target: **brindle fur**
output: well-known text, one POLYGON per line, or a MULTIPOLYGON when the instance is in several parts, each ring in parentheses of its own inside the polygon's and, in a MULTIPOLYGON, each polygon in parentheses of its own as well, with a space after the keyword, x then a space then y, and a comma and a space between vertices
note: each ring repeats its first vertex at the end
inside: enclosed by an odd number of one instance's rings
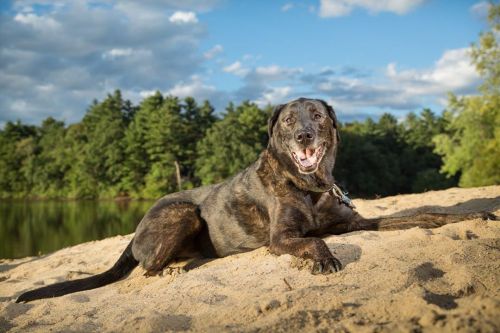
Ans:
POLYGON ((334 110, 323 101, 302 98, 276 108, 269 122, 269 143, 256 162, 238 174, 222 183, 167 195, 156 202, 138 225, 134 238, 122 256, 112 269, 93 277, 52 285, 20 295, 17 302, 63 295, 71 292, 99 287, 122 278, 139 263, 149 275, 157 274, 175 258, 196 255, 222 257, 255 249, 267 245, 271 253, 278 255, 287 254, 314 260, 313 273, 331 273, 341 269, 341 263, 329 250, 326 244, 319 236, 327 234, 340 234, 356 230, 387 230, 408 228, 417 226, 431 228, 481 215, 458 215, 424 214, 403 218, 388 218, 366 219, 353 210, 342 204, 328 193, 334 181, 332 174, 339 142, 339 133, 334 110), (315 173, 300 173, 290 154, 290 149, 325 142, 325 154, 315 173), (307 142, 298 142, 297 133, 309 133, 312 138, 307 142), (287 123, 287 118, 293 119, 293 123, 287 123), (314 119, 316 114, 321 115, 320 119, 314 119))

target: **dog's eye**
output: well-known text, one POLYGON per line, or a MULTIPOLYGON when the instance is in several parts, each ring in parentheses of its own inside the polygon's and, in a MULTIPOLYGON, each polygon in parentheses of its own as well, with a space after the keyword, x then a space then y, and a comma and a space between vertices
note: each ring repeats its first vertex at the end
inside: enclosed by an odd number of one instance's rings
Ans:
POLYGON ((315 120, 320 120, 322 117, 322 115, 318 113, 316 113, 316 115, 315 113, 313 117, 314 119, 315 120))
POLYGON ((291 117, 286 117, 288 118, 284 118, 286 119, 284 120, 287 125, 289 125, 293 123, 293 118, 291 117))

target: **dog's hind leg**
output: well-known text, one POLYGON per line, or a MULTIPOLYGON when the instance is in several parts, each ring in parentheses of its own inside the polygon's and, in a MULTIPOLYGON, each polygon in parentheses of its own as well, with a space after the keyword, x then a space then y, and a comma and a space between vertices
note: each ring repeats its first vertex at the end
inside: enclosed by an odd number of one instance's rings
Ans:
POLYGON ((455 214, 429 213, 422 213, 413 215, 396 217, 365 218, 356 211, 345 205, 339 203, 337 199, 329 195, 323 194, 316 204, 317 214, 318 219, 325 222, 324 227, 316 231, 315 235, 320 235, 326 233, 337 234, 341 234, 353 231, 370 230, 396 230, 407 229, 415 227, 428 228, 436 228, 448 224, 473 219, 480 218, 484 220, 498 220, 498 217, 491 213, 486 212, 455 214))
POLYGON ((202 229, 203 221, 199 215, 197 206, 188 202, 170 202, 172 203, 158 204, 149 211, 143 219, 137 228, 132 249, 134 256, 140 263, 143 268, 147 271, 146 275, 154 275, 160 272, 167 264, 179 254, 182 250, 198 233, 202 229))
POLYGON ((485 212, 480 213, 458 214, 423 213, 411 216, 397 217, 387 217, 368 219, 361 218, 353 223, 354 227, 349 231, 358 230, 396 230, 407 229, 415 227, 428 228, 436 228, 448 224, 467 220, 480 218, 484 220, 498 220, 498 217, 491 213, 485 212))

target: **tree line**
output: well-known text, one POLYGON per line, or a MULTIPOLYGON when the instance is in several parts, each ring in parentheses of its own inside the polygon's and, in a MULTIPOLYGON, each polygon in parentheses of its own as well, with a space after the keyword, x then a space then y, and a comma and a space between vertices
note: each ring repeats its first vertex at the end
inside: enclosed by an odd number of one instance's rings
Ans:
MULTIPOLYGON (((222 115, 216 115, 210 103, 206 101, 199 105, 192 97, 182 99, 157 93, 144 99, 137 107, 124 98, 118 90, 100 102, 96 101, 89 108, 81 122, 67 126, 62 122, 49 117, 38 126, 29 125, 19 122, 8 122, 0 133, 0 185, 2 197, 77 198, 110 198, 126 196, 133 198, 157 198, 167 193, 221 181, 241 170, 257 159, 259 154, 267 145, 267 119, 272 111, 272 107, 262 108, 248 101, 236 106, 230 104, 222 115)), ((433 137, 444 132, 447 125, 445 118, 425 109, 419 114, 409 114, 401 123, 391 114, 384 114, 377 122, 371 119, 341 125, 341 145, 334 176, 355 195, 365 197, 415 192, 457 185, 458 177, 447 177, 440 172, 443 163, 441 157, 434 152, 433 137)))
MULTIPOLYGON (((231 103, 222 114, 216 114, 208 100, 200 104, 192 97, 182 99, 157 93, 134 105, 117 90, 102 101, 94 101, 81 121, 67 126, 61 121, 49 117, 37 126, 8 121, 0 133, 0 198, 157 198, 170 192, 218 182, 238 172, 257 159, 258 155, 267 145, 267 120, 272 110, 271 106, 261 108, 247 101, 236 106, 231 103)), ((377 121, 370 119, 341 125, 341 144, 334 175, 354 196, 361 197, 417 192, 454 186, 475 186, 500 184, 500 61, 500 51, 498 39, 500 35, 500 5, 490 4, 489 16, 490 30, 480 36, 479 43, 472 46, 472 61, 483 80, 477 95, 460 97, 450 94, 447 108, 440 116, 425 108, 418 114, 411 113, 400 121, 390 114, 384 114, 377 121)))

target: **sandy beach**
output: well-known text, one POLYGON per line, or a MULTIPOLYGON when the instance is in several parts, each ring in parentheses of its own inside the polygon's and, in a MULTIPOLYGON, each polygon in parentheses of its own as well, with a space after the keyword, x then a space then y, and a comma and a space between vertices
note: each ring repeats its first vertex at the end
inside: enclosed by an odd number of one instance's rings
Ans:
MULTIPOLYGON (((169 332, 173 331, 222 332, 500 332, 500 222, 473 219, 435 229, 414 228, 401 231, 365 231, 326 237, 325 241, 346 268, 335 274, 314 276, 309 273, 309 263, 287 255, 276 257, 263 248, 250 252, 210 261, 179 262, 164 270, 162 276, 144 277, 142 268, 136 268, 128 278, 102 288, 24 304, 14 303, 17 295, 30 289, 60 281, 82 277, 102 271, 113 265, 133 235, 119 236, 69 247, 48 255, 12 260, 0 260, 0 332, 169 332)), ((418 194, 393 196, 374 200, 354 200, 359 212, 366 217, 414 214, 424 212, 458 213, 490 211, 500 215, 500 185, 467 189, 455 188, 418 194)))

